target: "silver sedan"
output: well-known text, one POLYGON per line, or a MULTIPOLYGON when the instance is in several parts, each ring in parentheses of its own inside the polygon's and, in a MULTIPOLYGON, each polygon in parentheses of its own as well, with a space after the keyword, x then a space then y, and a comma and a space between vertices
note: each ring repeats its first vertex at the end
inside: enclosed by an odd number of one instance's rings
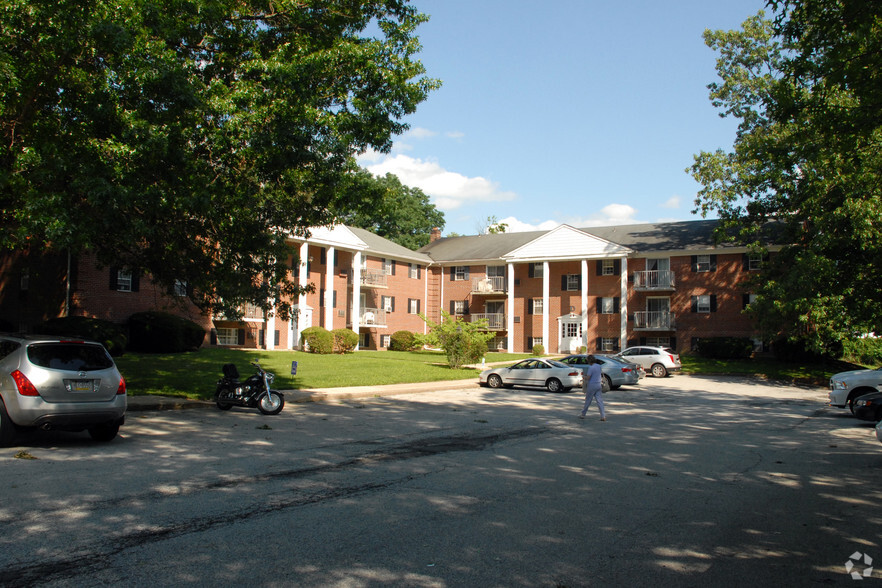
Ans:
POLYGON ((567 365, 555 360, 539 358, 530 358, 518 362, 508 367, 498 367, 485 370, 480 375, 480 385, 494 388, 519 386, 547 388, 551 392, 564 392, 576 387, 580 387, 582 382, 582 370, 576 367, 567 365))

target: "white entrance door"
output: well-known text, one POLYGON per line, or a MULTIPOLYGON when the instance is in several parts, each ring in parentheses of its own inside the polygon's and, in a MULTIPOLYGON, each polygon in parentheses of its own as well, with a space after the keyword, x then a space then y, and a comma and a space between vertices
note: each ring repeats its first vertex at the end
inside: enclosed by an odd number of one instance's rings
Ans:
POLYGON ((560 318, 560 339, 558 352, 568 354, 577 352, 582 343, 582 317, 579 315, 569 315, 560 318))
POLYGON ((303 330, 312 326, 312 307, 299 308, 295 306, 293 314, 290 324, 289 348, 301 348, 300 334, 303 330))

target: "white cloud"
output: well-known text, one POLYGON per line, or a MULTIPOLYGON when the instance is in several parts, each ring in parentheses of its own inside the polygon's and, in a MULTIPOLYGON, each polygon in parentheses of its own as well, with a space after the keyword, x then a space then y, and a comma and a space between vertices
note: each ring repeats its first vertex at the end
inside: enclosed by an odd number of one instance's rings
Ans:
POLYGON ((498 222, 507 224, 506 232, 521 232, 543 230, 550 230, 562 224, 566 224, 578 228, 597 226, 604 226, 628 224, 634 224, 640 222, 634 218, 638 211, 629 205, 619 204, 611 204, 600 209, 597 213, 587 217, 565 217, 562 221, 548 220, 530 223, 522 221, 512 216, 502 219, 498 222))
POLYGON ((661 205, 662 208, 674 209, 680 207, 680 196, 673 196, 661 205))
POLYGON ((445 169, 436 162, 413 158, 402 154, 398 154, 381 160, 377 163, 366 166, 371 173, 381 176, 391 173, 397 176, 404 185, 419 188, 432 198, 436 207, 443 211, 454 210, 465 203, 486 202, 494 202, 514 200, 517 196, 514 192, 500 190, 498 184, 481 177, 469 177, 445 169))
POLYGON ((430 138, 435 136, 438 134, 436 132, 431 130, 420 127, 413 127, 405 132, 401 137, 420 139, 430 138))
POLYGON ((445 133, 445 136, 452 139, 460 139, 465 137, 465 133, 458 131, 452 131, 445 133))

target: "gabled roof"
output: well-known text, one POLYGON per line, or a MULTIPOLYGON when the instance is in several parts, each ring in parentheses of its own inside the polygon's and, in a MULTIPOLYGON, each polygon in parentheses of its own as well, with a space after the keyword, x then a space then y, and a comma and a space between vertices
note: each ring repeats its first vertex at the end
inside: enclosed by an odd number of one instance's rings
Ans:
POLYGON ((632 253, 630 249, 566 225, 561 225, 545 233, 526 244, 502 256, 508 261, 551 260, 622 257, 632 253))
POLYGON ((430 264, 432 260, 429 256, 423 253, 414 251, 362 228, 347 226, 346 228, 361 240, 366 246, 366 252, 379 257, 389 258, 393 258, 397 260, 405 260, 424 265, 430 264))

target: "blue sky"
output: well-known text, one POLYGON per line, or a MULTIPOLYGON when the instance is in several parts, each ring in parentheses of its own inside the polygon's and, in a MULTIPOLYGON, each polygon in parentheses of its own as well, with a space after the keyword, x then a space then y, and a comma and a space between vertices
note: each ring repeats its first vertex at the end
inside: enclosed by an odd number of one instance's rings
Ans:
POLYGON ((429 75, 444 82, 406 121, 412 129, 398 138, 390 155, 366 153, 359 162, 375 174, 394 173, 407 185, 421 188, 445 215, 444 233, 477 234, 491 215, 508 224, 508 231, 548 229, 563 223, 579 227, 600 225, 697 219, 691 212, 699 186, 685 170, 699 151, 731 147, 737 122, 720 118, 708 98, 707 84, 716 81, 715 54, 702 41, 704 29, 735 29, 764 6, 764 0, 615 0, 546 0, 540 3, 520 0, 412 0, 415 5, 432 19, 417 30, 423 47, 420 57, 429 75))

